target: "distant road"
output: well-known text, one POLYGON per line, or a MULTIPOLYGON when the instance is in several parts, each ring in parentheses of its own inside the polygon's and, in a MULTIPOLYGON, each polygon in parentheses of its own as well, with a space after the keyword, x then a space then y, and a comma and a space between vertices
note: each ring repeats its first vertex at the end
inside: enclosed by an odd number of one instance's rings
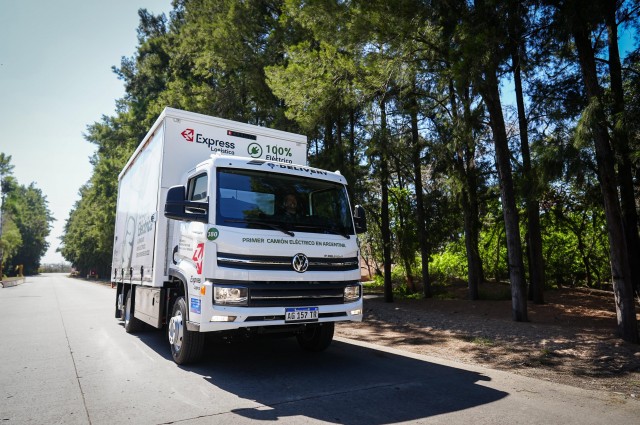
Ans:
POLYGON ((325 353, 309 354, 301 351, 294 339, 227 342, 208 342, 205 360, 195 366, 179 367, 172 360, 163 333, 153 331, 132 335, 125 333, 120 322, 113 317, 115 291, 106 285, 67 278, 63 275, 52 274, 29 278, 21 285, 0 290, 0 317, 2 341, 0 345, 0 424, 7 424, 270 424, 359 424, 368 425, 404 423, 439 424, 637 424, 640 417, 640 401, 575 388, 342 339, 336 340, 325 353))

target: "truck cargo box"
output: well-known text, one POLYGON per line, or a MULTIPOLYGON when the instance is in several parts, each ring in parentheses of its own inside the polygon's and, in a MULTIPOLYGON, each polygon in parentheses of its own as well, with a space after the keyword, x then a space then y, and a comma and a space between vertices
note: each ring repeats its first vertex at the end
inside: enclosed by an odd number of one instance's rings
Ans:
POLYGON ((213 155, 244 157, 256 160, 274 161, 286 164, 306 164, 307 144, 306 137, 295 134, 203 115, 166 107, 119 175, 118 194, 112 265, 112 281, 132 281, 151 286, 162 286, 162 282, 167 279, 167 263, 172 253, 167 251, 167 245, 156 242, 168 238, 168 223, 162 212, 168 188, 181 183, 183 174, 213 155))

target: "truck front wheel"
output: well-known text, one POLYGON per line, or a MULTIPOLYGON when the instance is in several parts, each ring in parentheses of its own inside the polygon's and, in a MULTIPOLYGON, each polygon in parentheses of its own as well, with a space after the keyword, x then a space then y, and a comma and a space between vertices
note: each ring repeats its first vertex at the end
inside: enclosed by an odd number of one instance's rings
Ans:
POLYGON ((182 365, 196 361, 201 357, 204 345, 204 334, 188 330, 186 326, 187 314, 187 307, 184 297, 179 297, 175 302, 173 306, 172 313, 168 326, 168 337, 171 349, 171 353, 175 363, 182 365))
POLYGON ((296 335, 299 345, 305 350, 313 352, 319 352, 328 348, 332 341, 334 333, 334 322, 329 322, 327 323, 323 323, 311 325, 306 325, 304 331, 296 335))

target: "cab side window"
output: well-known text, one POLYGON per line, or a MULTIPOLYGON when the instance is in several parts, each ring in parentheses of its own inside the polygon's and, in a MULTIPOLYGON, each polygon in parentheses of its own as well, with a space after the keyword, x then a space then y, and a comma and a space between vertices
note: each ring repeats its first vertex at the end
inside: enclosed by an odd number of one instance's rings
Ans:
POLYGON ((202 201, 207 199, 208 179, 206 174, 202 174, 189 179, 188 188, 187 200, 192 201, 202 201))

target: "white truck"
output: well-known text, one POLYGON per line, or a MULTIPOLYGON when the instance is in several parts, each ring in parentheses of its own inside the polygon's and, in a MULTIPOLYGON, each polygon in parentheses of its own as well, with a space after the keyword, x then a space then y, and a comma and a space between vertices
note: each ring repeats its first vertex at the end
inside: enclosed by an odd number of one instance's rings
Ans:
POLYGON ((115 317, 123 320, 126 332, 132 333, 148 325, 167 329, 172 358, 178 365, 195 361, 202 356, 205 332, 280 333, 295 335, 303 350, 323 351, 332 341, 335 321, 362 321, 363 308, 360 278, 360 255, 356 234, 367 230, 363 207, 356 206, 352 217, 344 176, 337 173, 306 166, 307 141, 304 136, 179 110, 166 107, 120 173, 113 250, 111 282, 116 288, 115 317))

